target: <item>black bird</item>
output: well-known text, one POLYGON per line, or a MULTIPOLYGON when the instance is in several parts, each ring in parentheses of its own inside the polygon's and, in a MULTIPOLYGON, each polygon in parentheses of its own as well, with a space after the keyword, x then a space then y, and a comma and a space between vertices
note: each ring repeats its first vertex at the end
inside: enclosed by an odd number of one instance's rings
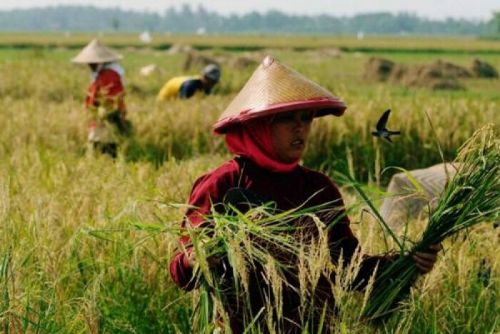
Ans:
POLYGON ((390 138, 391 135, 399 135, 401 131, 391 131, 386 128, 391 109, 387 109, 382 115, 377 123, 376 127, 376 131, 372 132, 373 137, 374 136, 383 138, 392 143, 392 141, 390 138))

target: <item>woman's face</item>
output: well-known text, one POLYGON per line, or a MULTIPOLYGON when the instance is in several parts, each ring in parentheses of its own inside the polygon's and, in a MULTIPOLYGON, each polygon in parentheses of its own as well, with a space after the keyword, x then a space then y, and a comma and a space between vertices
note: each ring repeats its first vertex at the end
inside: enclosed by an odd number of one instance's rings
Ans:
POLYGON ((278 157, 282 162, 289 163, 299 160, 302 156, 306 143, 309 134, 310 128, 314 115, 314 111, 294 111, 290 112, 278 114, 273 118, 271 125, 271 136, 274 149, 278 157))

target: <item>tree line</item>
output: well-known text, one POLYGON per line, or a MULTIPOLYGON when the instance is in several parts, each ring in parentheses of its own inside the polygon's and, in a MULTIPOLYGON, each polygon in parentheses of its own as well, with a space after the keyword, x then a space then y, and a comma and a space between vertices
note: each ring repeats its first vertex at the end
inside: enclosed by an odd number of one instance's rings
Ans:
POLYGON ((124 10, 117 8, 100 8, 89 6, 55 6, 39 8, 0 11, 0 31, 46 31, 50 32, 63 31, 108 31, 137 32, 141 31, 183 33, 274 33, 307 34, 380 34, 441 35, 493 35, 500 32, 500 16, 492 14, 491 20, 477 21, 459 19, 431 20, 408 13, 393 14, 384 12, 361 14, 353 16, 312 15, 294 15, 274 10, 263 13, 255 12, 239 15, 223 15, 200 6, 194 8, 185 3, 178 9, 172 7, 163 12, 143 12, 124 10))

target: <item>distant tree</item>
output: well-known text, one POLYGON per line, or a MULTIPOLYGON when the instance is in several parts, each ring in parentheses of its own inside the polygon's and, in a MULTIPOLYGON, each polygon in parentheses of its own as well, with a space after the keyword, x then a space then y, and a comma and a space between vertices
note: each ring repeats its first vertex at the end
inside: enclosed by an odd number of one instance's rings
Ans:
POLYGON ((500 35, 500 11, 494 13, 493 21, 494 21, 496 28, 496 34, 500 35))
POLYGON ((255 11, 240 15, 233 14, 224 15, 211 11, 201 5, 193 7, 186 3, 178 9, 172 7, 161 13, 128 11, 117 8, 100 8, 89 6, 58 6, 18 10, 0 11, 0 31, 107 31, 105 30, 140 32, 146 30, 191 33, 195 32, 201 27, 211 33, 255 33, 319 34, 356 34, 359 30, 371 34, 403 34, 475 35, 500 34, 500 12, 495 13, 491 20, 482 22, 460 19, 430 20, 411 14, 374 13, 357 15, 349 17, 337 17, 330 15, 292 15, 275 10, 264 13, 255 11))

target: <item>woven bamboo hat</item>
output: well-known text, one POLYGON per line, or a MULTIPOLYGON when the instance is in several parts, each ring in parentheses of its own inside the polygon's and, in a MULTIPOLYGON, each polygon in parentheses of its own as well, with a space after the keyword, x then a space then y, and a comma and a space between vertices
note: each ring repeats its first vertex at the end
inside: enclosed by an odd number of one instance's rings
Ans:
POLYGON ((122 56, 116 53, 107 47, 100 43, 99 39, 93 39, 90 43, 85 46, 76 57, 72 59, 72 62, 77 63, 83 64, 100 63, 112 62, 118 60, 122 58, 122 56))
POLYGON ((271 56, 267 56, 255 71, 242 89, 221 115, 214 126, 214 132, 222 134, 230 128, 242 122, 255 118, 288 111, 309 109, 317 111, 314 116, 318 117, 332 114, 340 117, 344 112, 347 106, 341 100, 322 87, 308 79, 299 73, 275 60, 271 56))

